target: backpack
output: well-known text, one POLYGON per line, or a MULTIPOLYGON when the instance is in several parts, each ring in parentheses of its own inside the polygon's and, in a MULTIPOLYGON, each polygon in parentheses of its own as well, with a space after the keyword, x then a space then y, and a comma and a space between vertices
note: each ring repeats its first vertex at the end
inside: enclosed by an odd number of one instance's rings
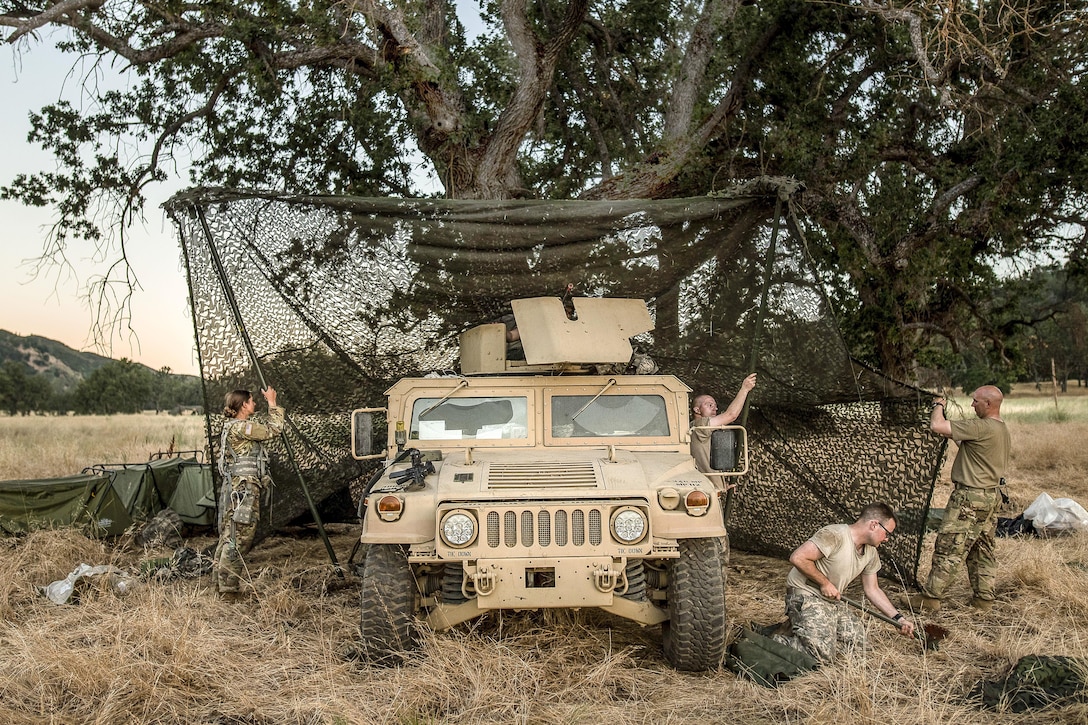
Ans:
POLYGON ((1028 655, 1019 659, 1010 669, 1006 676, 996 681, 978 681, 971 693, 971 699, 977 701, 982 707, 995 710, 1006 709, 1016 713, 1088 700, 1085 681, 1088 670, 1088 660, 1064 656, 1028 655))
POLYGON ((800 651, 747 628, 742 628, 729 647, 725 665, 731 671, 766 687, 776 687, 781 683, 801 675, 818 667, 818 661, 806 652, 800 651))
POLYGON ((998 537, 1040 536, 1034 525, 1033 520, 1025 519, 1023 513, 1014 518, 1010 518, 998 517, 995 535, 998 537))

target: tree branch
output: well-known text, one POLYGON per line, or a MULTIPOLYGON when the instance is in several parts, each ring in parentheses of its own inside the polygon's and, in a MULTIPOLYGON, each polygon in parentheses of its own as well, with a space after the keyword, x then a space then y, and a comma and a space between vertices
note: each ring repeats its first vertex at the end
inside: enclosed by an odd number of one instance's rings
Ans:
POLYGON ((923 71, 925 79, 931 83, 937 83, 941 78, 942 74, 937 71, 930 60, 926 44, 923 38, 921 18, 915 13, 909 10, 879 3, 874 0, 862 0, 860 6, 863 11, 875 14, 894 23, 901 23, 906 25, 915 57, 923 71))
POLYGON ((705 82, 705 73, 716 49, 714 42, 718 37, 722 27, 735 16, 742 0, 706 0, 689 38, 681 63, 678 77, 671 90, 665 112, 663 143, 668 144, 677 141, 688 131, 692 118, 698 90, 705 82))
POLYGON ((43 11, 33 14, 28 10, 17 15, 8 14, 0 15, 0 26, 14 27, 15 31, 6 38, 6 42, 13 44, 23 36, 51 23, 58 22, 63 16, 85 10, 97 10, 104 4, 106 0, 64 0, 49 7, 43 11))
POLYGON ((735 70, 729 89, 713 110, 698 128, 681 141, 659 151, 630 170, 603 181, 595 187, 584 192, 580 197, 586 199, 626 198, 658 198, 694 155, 702 153, 709 141, 720 135, 723 124, 735 114, 740 107, 745 92, 751 81, 752 73, 756 63, 764 54, 783 27, 780 18, 775 20, 753 44, 735 70))
MULTIPOLYGON (((221 23, 180 24, 171 26, 165 30, 173 35, 167 42, 147 47, 135 47, 129 41, 114 34, 94 23, 92 17, 72 17, 67 24, 83 33, 90 39, 136 66, 149 65, 172 56, 211 38, 229 38, 232 34, 230 27, 221 23)), ((376 49, 345 35, 340 37, 335 44, 326 46, 315 46, 280 52, 264 52, 261 59, 273 70, 292 70, 302 67, 327 65, 341 68, 357 74, 362 69, 372 73, 378 56, 376 49)), ((290 42, 294 38, 285 38, 284 43, 290 42)))
MULTIPOLYGON (((378 54, 391 67, 396 78, 395 91, 413 122, 417 142, 421 150, 429 156, 444 179, 448 195, 459 196, 459 189, 470 186, 472 174, 463 157, 463 145, 459 141, 454 148, 448 148, 447 143, 463 129, 465 113, 460 89, 456 86, 443 83, 443 74, 437 62, 424 44, 408 27, 402 10, 374 0, 355 0, 349 7, 349 11, 361 13, 377 30, 384 40, 378 54)), ((428 22, 428 40, 440 42, 440 33, 428 22)))
POLYGON ((588 7, 588 0, 568 0, 564 15, 552 38, 544 44, 534 33, 527 16, 527 0, 503 0, 501 6, 502 19, 518 63, 518 79, 514 93, 496 122, 495 129, 481 157, 477 171, 478 185, 477 192, 488 198, 502 198, 521 185, 516 178, 516 153, 542 107, 554 73, 559 53, 567 48, 585 17, 588 7))

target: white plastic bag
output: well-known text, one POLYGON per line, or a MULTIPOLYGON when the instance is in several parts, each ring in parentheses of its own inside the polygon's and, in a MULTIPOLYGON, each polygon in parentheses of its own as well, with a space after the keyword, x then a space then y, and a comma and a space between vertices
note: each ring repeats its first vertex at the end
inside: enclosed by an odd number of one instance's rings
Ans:
POLYGON ((1035 500, 1023 513, 1024 519, 1032 520, 1034 528, 1041 534, 1068 533, 1088 530, 1088 513, 1083 506, 1068 498, 1053 499, 1048 493, 1042 493, 1035 500))
POLYGON ((111 565, 104 565, 92 566, 81 563, 65 579, 56 581, 48 585, 39 588, 43 595, 58 605, 67 603, 74 591, 77 583, 81 578, 109 573, 114 574, 123 574, 122 571, 111 565))

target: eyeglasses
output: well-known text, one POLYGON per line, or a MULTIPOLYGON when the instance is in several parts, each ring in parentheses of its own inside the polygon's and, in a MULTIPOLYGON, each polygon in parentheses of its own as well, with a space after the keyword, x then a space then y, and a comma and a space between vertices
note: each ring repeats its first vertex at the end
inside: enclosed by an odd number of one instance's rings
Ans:
POLYGON ((885 531, 888 537, 892 536, 892 531, 888 530, 879 520, 874 520, 878 525, 879 526, 885 531))

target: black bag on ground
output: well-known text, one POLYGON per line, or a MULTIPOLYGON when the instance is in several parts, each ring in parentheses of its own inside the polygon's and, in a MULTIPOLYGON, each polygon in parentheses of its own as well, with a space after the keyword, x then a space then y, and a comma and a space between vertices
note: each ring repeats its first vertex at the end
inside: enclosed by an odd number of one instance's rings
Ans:
POLYGON ((1025 519, 1023 513, 1014 518, 1007 518, 999 517, 995 533, 996 537, 1012 537, 1029 536, 1038 537, 1039 534, 1031 520, 1025 519))
POLYGON ((779 684, 817 668, 819 663, 807 653, 782 644, 775 640, 746 628, 742 628, 730 645, 725 663, 727 668, 737 674, 766 687, 775 687, 779 684))

